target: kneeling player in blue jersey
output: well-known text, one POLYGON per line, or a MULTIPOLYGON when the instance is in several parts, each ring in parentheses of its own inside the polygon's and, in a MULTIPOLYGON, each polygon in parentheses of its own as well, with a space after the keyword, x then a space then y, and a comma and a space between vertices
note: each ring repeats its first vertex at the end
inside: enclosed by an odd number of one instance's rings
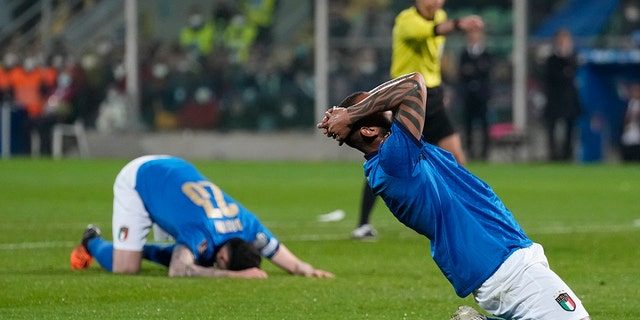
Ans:
POLYGON ((98 227, 89 224, 83 235, 82 243, 73 250, 70 258, 72 270, 89 268, 95 258, 104 269, 113 273, 134 274, 140 271, 142 259, 146 259, 169 267, 169 276, 266 278, 268 274, 259 268, 262 257, 267 257, 276 265, 294 275, 313 277, 334 277, 330 272, 317 269, 295 256, 249 211, 201 174, 194 166, 184 160, 172 156, 151 155, 137 158, 126 165, 117 176, 114 185, 113 220, 113 242, 103 239, 98 227), (175 245, 145 243, 153 222, 175 239, 175 245))
MULTIPOLYGON (((432 258, 461 298, 472 294, 479 306, 491 314, 505 319, 570 320, 585 320, 590 318, 582 303, 565 282, 550 269, 542 247, 527 237, 511 213, 488 185, 459 165, 451 154, 420 139, 425 117, 426 89, 423 76, 418 73, 412 73, 386 82, 368 92, 356 93, 346 98, 340 106, 328 110, 318 127, 324 134, 365 153, 364 173, 374 193, 382 198, 395 217, 404 224, 430 240, 432 258)), ((474 309, 464 306, 453 315, 452 319, 488 319, 474 309)))

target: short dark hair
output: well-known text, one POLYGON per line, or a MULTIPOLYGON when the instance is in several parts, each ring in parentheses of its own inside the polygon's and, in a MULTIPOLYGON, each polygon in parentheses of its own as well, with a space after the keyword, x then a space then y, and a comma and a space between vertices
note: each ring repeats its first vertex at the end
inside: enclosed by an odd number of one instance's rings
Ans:
POLYGON ((342 107, 346 108, 354 104, 355 104, 355 102, 360 95, 367 93, 368 92, 362 91, 357 91, 352 93, 343 99, 338 106, 338 107, 342 107))
POLYGON ((224 243, 227 245, 229 258, 228 265, 228 269, 234 271, 247 269, 256 267, 259 268, 261 263, 261 257, 258 251, 253 244, 242 239, 238 238, 233 238, 224 243))
MULTIPOLYGON (((348 145, 352 147, 356 147, 363 142, 367 142, 360 138, 353 138, 353 133, 357 131, 364 126, 374 126, 386 128, 390 125, 382 118, 374 114, 363 118, 352 124, 351 130, 343 141, 348 145)), ((339 107, 348 108, 363 100, 363 98, 359 98, 364 94, 369 94, 369 92, 363 91, 357 91, 352 93, 343 99, 338 106, 339 107)))
MULTIPOLYGON (((352 131, 362 126, 377 126, 384 127, 389 125, 379 117, 371 115, 361 119, 352 125, 352 131)), ((368 92, 362 91, 357 91, 352 93, 342 100, 338 106, 339 107, 348 108, 363 100, 359 98, 364 94, 369 94, 368 92)))

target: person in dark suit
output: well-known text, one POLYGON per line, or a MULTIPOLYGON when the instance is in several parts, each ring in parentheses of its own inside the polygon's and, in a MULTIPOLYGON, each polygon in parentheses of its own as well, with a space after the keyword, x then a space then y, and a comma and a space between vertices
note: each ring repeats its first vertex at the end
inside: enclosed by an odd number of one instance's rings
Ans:
POLYGON ((577 120, 581 113, 581 107, 575 80, 577 68, 577 59, 574 49, 572 36, 568 30, 562 28, 554 35, 554 49, 552 54, 547 58, 545 66, 545 89, 547 103, 543 113, 548 142, 548 155, 550 161, 572 161, 574 151, 573 144, 574 134, 577 120), (563 133, 560 138, 556 137, 556 129, 560 123, 564 124, 563 133))
POLYGON ((481 29, 466 32, 467 43, 466 48, 460 55, 459 62, 459 76, 461 96, 463 100, 464 112, 465 143, 468 154, 472 158, 479 158, 487 161, 489 148, 489 136, 488 103, 491 94, 490 73, 493 59, 491 54, 486 50, 485 41, 485 36, 481 29), (473 128, 476 123, 479 123, 481 130, 481 147, 479 155, 474 147, 474 139, 473 128))

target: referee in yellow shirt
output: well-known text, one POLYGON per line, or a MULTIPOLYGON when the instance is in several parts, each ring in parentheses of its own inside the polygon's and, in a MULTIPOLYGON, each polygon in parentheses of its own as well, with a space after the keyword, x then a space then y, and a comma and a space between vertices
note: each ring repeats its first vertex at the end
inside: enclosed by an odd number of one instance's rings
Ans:
MULTIPOLYGON (((423 139, 430 144, 436 145, 452 153, 458 163, 462 165, 466 165, 466 158, 462 148, 461 140, 444 105, 444 95, 442 86, 441 67, 441 60, 447 35, 456 31, 470 31, 484 28, 483 20, 478 15, 472 15, 456 19, 449 20, 446 13, 442 8, 446 0, 415 0, 415 5, 402 11, 397 15, 393 29, 392 57, 390 77, 393 78, 413 72, 420 72, 424 77, 427 88, 426 116, 423 131, 423 139)), ((376 230, 369 224, 369 219, 376 197, 365 182, 362 196, 358 226, 351 234, 352 238, 364 240, 376 238, 376 230)))
POLYGON ((425 79, 427 87, 427 116, 423 132, 425 141, 443 148, 451 152, 462 166, 466 163, 459 136, 456 132, 444 106, 441 71, 441 60, 447 35, 458 30, 465 31, 483 28, 483 21, 479 16, 473 15, 448 21, 446 12, 442 8, 445 0, 416 0, 415 5, 402 11, 396 18, 393 31, 391 77, 394 78, 407 73, 418 72, 422 73, 425 79))

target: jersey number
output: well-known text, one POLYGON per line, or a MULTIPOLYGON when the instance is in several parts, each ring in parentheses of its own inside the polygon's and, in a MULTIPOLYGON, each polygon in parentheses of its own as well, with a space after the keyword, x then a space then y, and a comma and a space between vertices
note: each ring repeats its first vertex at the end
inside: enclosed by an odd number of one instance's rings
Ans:
POLYGON ((213 219, 220 218, 229 218, 237 216, 239 212, 239 208, 235 203, 227 204, 224 198, 224 195, 221 189, 209 181, 201 181, 199 182, 188 182, 182 185, 182 192, 195 204, 202 207, 208 217, 213 219), (217 207, 215 207, 212 198, 212 194, 217 207))

